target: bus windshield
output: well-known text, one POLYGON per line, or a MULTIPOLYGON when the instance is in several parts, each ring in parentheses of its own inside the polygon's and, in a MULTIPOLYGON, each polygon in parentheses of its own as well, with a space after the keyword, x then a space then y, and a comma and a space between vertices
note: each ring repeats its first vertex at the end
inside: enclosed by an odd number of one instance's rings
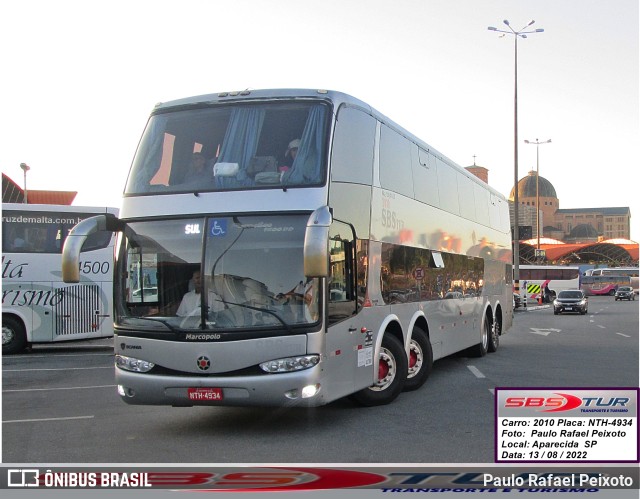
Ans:
POLYGON ((117 307, 117 320, 121 326, 178 330, 212 330, 283 329, 318 322, 319 280, 304 278, 302 248, 308 215, 261 216, 247 216, 194 218, 130 223, 127 227, 118 262, 117 307))
POLYGON ((316 185, 324 183, 326 165, 324 164, 328 110, 326 104, 304 101, 280 101, 236 105, 226 104, 198 109, 185 109, 180 107, 176 110, 159 112, 150 118, 136 154, 125 191, 126 195, 274 188, 316 185))

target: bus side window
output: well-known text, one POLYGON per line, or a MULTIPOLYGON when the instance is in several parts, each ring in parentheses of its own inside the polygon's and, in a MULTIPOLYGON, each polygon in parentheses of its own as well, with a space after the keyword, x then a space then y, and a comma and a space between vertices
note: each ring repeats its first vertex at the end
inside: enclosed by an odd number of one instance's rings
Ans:
POLYGON ((347 225, 337 221, 332 225, 330 239, 330 275, 328 281, 328 320, 330 324, 336 323, 353 315, 356 311, 356 302, 354 262, 354 246, 352 229, 347 225))

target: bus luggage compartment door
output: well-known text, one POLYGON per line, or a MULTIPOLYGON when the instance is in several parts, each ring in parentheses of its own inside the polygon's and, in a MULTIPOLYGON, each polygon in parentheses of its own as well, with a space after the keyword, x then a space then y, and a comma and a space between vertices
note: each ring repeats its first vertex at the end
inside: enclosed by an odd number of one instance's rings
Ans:
POLYGON ((101 290, 99 284, 79 284, 59 288, 60 298, 53 306, 54 318, 54 337, 91 333, 100 334, 104 318, 104 308, 101 298, 101 290))

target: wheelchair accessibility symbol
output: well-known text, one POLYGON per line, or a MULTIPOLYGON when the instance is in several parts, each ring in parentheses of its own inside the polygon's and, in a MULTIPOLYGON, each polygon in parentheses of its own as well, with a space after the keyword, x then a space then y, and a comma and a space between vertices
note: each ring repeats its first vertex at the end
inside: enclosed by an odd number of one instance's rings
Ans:
POLYGON ((213 219, 210 224, 210 236, 218 237, 226 235, 227 229, 227 220, 221 220, 213 219))

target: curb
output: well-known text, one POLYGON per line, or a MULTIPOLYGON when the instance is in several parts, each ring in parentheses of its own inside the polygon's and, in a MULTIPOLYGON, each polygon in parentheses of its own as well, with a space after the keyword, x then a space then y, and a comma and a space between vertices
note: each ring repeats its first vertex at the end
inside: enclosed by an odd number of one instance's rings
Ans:
POLYGON ((547 304, 543 305, 538 305, 523 307, 524 306, 519 307, 516 309, 514 309, 514 312, 523 312, 534 311, 543 309, 547 309, 551 308, 551 304, 547 304))

